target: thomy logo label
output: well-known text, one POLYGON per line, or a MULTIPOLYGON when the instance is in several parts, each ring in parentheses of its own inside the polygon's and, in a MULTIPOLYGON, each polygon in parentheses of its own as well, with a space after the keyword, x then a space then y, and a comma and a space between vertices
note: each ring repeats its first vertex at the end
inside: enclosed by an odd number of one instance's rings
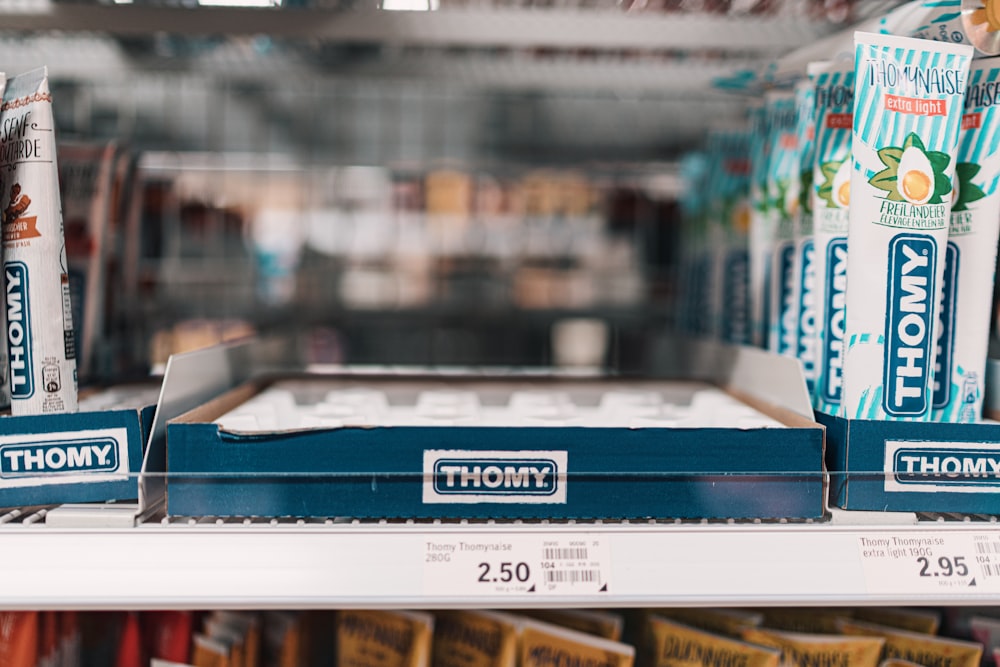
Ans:
POLYGON ((10 381, 12 397, 22 399, 31 397, 34 393, 34 372, 32 356, 33 344, 28 285, 29 277, 27 266, 23 262, 13 261, 4 265, 7 312, 7 340, 10 364, 10 381))
POLYGON ((7 479, 20 477, 103 472, 114 472, 119 468, 118 442, 110 437, 58 440, 42 440, 0 445, 0 478, 7 479))
POLYGON ((795 247, 792 242, 788 242, 780 248, 779 287, 779 293, 777 299, 777 305, 779 309, 779 317, 777 350, 779 354, 785 354, 794 353, 797 328, 797 315, 795 295, 795 282, 796 278, 794 269, 795 247))
POLYGON ((742 344, 750 343, 749 281, 749 258, 746 250, 731 251, 727 256, 724 283, 724 292, 725 316, 722 323, 723 331, 723 339, 727 342, 742 344))
POLYGON ((925 492, 941 490, 956 492, 976 492, 995 493, 1000 485, 1000 453, 989 443, 909 441, 890 441, 885 442, 885 490, 901 492, 925 492))
POLYGON ((428 503, 566 503, 566 477, 567 451, 487 451, 465 450, 424 450, 424 483, 423 502, 428 503))
POLYGON ((930 408, 929 385, 933 345, 933 300, 937 297, 934 272, 937 261, 937 246, 933 237, 921 234, 900 234, 889 243, 888 279, 883 380, 884 386, 883 407, 887 414, 895 416, 921 416, 930 408))
POLYGON ((823 385, 821 389, 823 399, 834 404, 839 404, 841 400, 843 360, 843 342, 845 331, 846 281, 847 263, 847 238, 839 237, 832 240, 827 247, 826 264, 826 279, 824 337, 824 344, 822 352, 822 377, 823 385))
POLYGON ((799 257, 800 267, 799 283, 800 287, 798 303, 797 349, 796 355, 802 363, 805 377, 810 394, 812 394, 816 377, 816 298, 815 252, 813 240, 808 240, 803 243, 799 257))

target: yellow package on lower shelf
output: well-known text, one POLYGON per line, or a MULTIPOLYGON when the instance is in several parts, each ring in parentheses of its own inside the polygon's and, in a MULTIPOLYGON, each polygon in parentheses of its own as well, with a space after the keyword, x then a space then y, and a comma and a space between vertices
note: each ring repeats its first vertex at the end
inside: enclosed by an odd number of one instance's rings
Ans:
POLYGON ((613 641, 546 623, 525 618, 522 628, 519 667, 560 667, 566 665, 586 665, 590 667, 633 667, 636 650, 630 645, 613 641))
POLYGON ((782 665, 793 667, 799 665, 838 665, 842 667, 877 667, 886 641, 880 637, 809 634, 755 628, 744 631, 743 638, 747 641, 765 646, 776 648, 782 651, 782 665))
POLYGON ((697 629, 659 616, 652 616, 649 620, 649 626, 647 632, 649 655, 645 662, 651 667, 714 667, 718 665, 740 665, 744 667, 779 667, 782 652, 774 648, 764 647, 697 629))
POLYGON ((984 646, 977 643, 936 637, 858 621, 845 621, 840 624, 843 634, 877 636, 885 638, 883 658, 914 662, 925 667, 979 667, 984 646))
POLYGON ((406 611, 369 611, 353 610, 339 612, 336 617, 337 663, 338 667, 429 667, 434 619, 430 614, 406 611))
POLYGON ((432 667, 516 667, 520 619, 509 615, 490 611, 461 610, 457 611, 443 611, 435 613, 433 638, 432 667))

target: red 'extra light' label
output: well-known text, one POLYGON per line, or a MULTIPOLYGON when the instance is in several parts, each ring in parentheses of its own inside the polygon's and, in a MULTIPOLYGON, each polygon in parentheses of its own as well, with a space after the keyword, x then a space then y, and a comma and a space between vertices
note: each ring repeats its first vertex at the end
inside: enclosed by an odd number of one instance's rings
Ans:
POLYGON ((982 122, 982 113, 970 113, 963 116, 961 125, 961 129, 964 130, 980 129, 982 122))
POLYGON ((888 94, 884 96, 884 109, 906 114, 929 116, 946 116, 947 108, 946 100, 931 100, 892 95, 888 94))
POLYGON ((827 115, 826 120, 826 127, 830 129, 852 129, 853 125, 853 114, 849 113, 832 113, 827 115))

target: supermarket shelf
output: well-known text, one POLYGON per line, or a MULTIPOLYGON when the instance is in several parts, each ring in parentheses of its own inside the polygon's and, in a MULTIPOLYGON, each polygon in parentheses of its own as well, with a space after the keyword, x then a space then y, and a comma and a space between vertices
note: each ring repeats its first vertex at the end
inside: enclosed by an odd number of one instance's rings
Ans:
POLYGON ((856 604, 995 604, 1000 598, 1000 574, 977 561, 975 543, 985 552, 1000 547, 1000 528, 993 519, 917 522, 913 515, 869 515, 883 522, 865 525, 843 512, 827 523, 786 524, 580 523, 495 524, 491 523, 368 523, 329 520, 291 521, 197 519, 142 523, 131 529, 54 528, 42 520, 0 525, 4 562, 18 570, 0 589, 0 606, 7 608, 172 608, 459 607, 856 604), (553 593, 500 592, 490 576, 480 583, 485 562, 495 576, 504 562, 529 564, 528 582, 542 585, 540 543, 562 548, 580 541, 590 552, 587 569, 608 591, 599 593, 592 582, 561 583, 553 593), (873 557, 882 540, 896 541, 906 549, 929 548, 931 572, 920 577, 917 552, 899 559, 873 557), (457 543, 510 546, 508 551, 475 551, 444 561, 432 559, 457 543), (939 557, 959 571, 946 574, 939 557), (970 576, 960 578, 961 563, 970 569, 970 576))
POLYGON ((452 8, 435 12, 313 9, 306 10, 223 7, 180 8, 136 5, 57 4, 36 2, 28 3, 0 3, 3 30, 19 31, 90 31, 121 36, 145 36, 166 33, 197 35, 265 35, 282 38, 310 38, 347 43, 365 43, 526 47, 608 49, 713 50, 719 52, 779 54, 812 41, 832 31, 831 24, 800 17, 730 17, 701 14, 632 14, 617 10, 529 8, 452 8))
MULTIPOLYGON (((570 56, 536 57, 525 54, 488 55, 468 54, 458 57, 432 52, 386 53, 370 60, 326 66, 308 64, 308 58, 291 52, 273 52, 267 55, 256 54, 235 43, 217 44, 197 58, 197 80, 262 83, 276 79, 301 88, 312 84, 351 81, 425 82, 499 91, 540 90, 555 94, 584 91, 625 91, 667 98, 670 104, 659 111, 676 114, 693 107, 697 112, 723 116, 734 115, 732 96, 713 88, 715 81, 731 75, 735 64, 708 60, 674 60, 667 58, 619 58, 581 59, 570 56)), ((98 84, 103 81, 141 77, 190 75, 191 61, 183 57, 147 57, 136 60, 111 41, 95 37, 72 35, 57 37, 46 35, 28 39, 0 38, 0 50, 6 70, 16 74, 46 62, 51 74, 58 78, 98 84)), ((738 61, 745 68, 757 67, 752 61, 738 61)))

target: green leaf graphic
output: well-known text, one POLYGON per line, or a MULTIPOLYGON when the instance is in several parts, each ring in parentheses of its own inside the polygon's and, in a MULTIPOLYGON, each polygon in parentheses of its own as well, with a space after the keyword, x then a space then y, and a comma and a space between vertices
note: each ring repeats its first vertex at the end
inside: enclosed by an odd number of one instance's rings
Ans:
POLYGON ((903 149, 892 147, 885 147, 878 151, 878 155, 881 160, 887 167, 894 168, 898 168, 902 155, 903 149))
POLYGON ((895 170, 891 169, 885 169, 872 177, 868 182, 874 187, 889 192, 895 192, 897 189, 897 174, 895 170))
POLYGON ((926 155, 936 174, 939 173, 943 173, 950 163, 950 156, 946 153, 934 151, 926 152, 926 155))
POLYGON ((968 210, 968 204, 983 198, 987 195, 981 187, 971 182, 973 178, 980 172, 980 165, 973 163, 958 163, 955 170, 958 187, 958 195, 952 206, 952 211, 956 212, 968 210))
POLYGON ((912 146, 918 148, 922 152, 927 153, 926 148, 923 143, 919 137, 916 133, 910 133, 904 142, 902 149, 904 150, 912 146))
POLYGON ((965 163, 956 163, 956 173, 959 177, 961 181, 969 181, 978 174, 981 168, 979 164, 965 162, 965 163))
POLYGON ((929 204, 941 204, 944 200, 943 198, 950 195, 952 188, 951 180, 945 175, 935 170, 934 193, 928 201, 929 204))

